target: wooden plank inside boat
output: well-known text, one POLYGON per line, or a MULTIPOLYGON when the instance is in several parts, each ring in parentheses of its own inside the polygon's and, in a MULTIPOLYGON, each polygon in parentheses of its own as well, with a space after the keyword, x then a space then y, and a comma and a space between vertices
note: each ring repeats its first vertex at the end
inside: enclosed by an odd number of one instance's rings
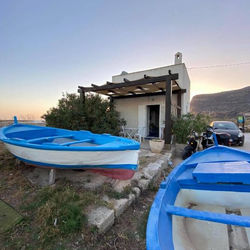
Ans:
POLYGON ((250 184, 250 163, 249 163, 245 161, 240 161, 238 162, 228 162, 206 163, 199 163, 193 172, 193 177, 195 177, 199 183, 241 183, 250 184))

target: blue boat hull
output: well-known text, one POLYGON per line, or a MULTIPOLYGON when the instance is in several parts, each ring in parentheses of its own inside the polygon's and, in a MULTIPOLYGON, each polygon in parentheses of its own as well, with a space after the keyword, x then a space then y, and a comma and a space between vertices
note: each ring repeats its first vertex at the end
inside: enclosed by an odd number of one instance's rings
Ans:
MULTIPOLYGON (((156 249, 160 250, 167 249, 189 249, 187 241, 186 246, 180 247, 182 239, 178 235, 182 229, 175 226, 180 222, 178 218, 192 218, 198 220, 202 220, 233 225, 248 227, 250 226, 250 216, 241 216, 216 213, 205 211, 198 211, 177 204, 183 204, 179 201, 184 197, 184 194, 192 200, 191 204, 203 200, 202 202, 211 199, 217 195, 220 202, 224 205, 229 205, 225 202, 230 200, 231 206, 238 206, 244 203, 244 195, 250 195, 250 187, 249 183, 250 177, 250 153, 222 146, 215 146, 201 152, 198 152, 178 165, 161 184, 153 204, 151 208, 148 220, 146 237, 147 249, 156 249), (237 195, 242 198, 238 201, 237 195)), ((214 203, 218 202, 215 199, 214 203)))
POLYGON ((37 166, 44 167, 67 169, 91 169, 96 172, 101 173, 102 169, 104 175, 111 176, 112 178, 127 179, 132 177, 138 166, 138 156, 140 145, 138 142, 125 138, 113 136, 106 134, 94 134, 88 131, 74 131, 49 127, 43 127, 31 125, 26 125, 15 122, 14 124, 0 129, 0 139, 6 146, 9 151, 19 159, 25 163, 37 166))

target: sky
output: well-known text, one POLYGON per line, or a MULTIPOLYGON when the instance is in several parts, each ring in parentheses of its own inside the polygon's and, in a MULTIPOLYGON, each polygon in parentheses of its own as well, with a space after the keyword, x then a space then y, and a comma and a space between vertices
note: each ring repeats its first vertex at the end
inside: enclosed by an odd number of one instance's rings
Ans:
POLYGON ((191 97, 197 94, 210 93, 241 88, 250 85, 250 63, 224 67, 200 68, 204 66, 227 65, 250 62, 250 0, 211 0, 207 1, 193 0, 154 0, 97 0, 93 1, 75 0, 0 0, 0 119, 9 119, 16 115, 23 119, 38 119, 50 108, 56 105, 59 98, 66 92, 72 93, 77 92, 78 85, 88 86, 92 84, 103 84, 107 81, 111 81, 111 77, 124 71, 130 72, 169 65, 174 63, 174 54, 179 51, 183 53, 183 61, 187 66, 191 82, 191 97))

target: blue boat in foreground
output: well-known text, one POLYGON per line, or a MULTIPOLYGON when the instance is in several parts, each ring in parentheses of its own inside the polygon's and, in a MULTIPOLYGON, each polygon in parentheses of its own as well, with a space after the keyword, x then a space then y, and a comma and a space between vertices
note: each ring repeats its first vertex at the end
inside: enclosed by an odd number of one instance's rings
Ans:
POLYGON ((147 250, 170 250, 174 249, 199 250, 250 249, 250 153, 227 147, 217 145, 203 151, 196 153, 177 166, 161 184, 151 209, 148 220, 146 236, 147 250))
POLYGON ((103 134, 94 134, 88 131, 74 131, 62 129, 23 124, 18 123, 16 117, 13 124, 9 126, 0 129, 0 140, 4 143, 8 150, 20 160, 30 165, 58 169, 90 169, 95 172, 117 179, 128 179, 132 177, 137 169, 138 165, 138 157, 140 145, 138 142, 125 138, 103 134))

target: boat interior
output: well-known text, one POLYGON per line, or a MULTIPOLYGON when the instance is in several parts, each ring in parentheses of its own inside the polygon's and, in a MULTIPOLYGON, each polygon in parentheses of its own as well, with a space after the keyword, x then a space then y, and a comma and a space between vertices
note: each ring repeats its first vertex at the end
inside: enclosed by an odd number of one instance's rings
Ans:
POLYGON ((49 146, 54 146, 77 147, 85 147, 105 146, 105 147, 117 145, 117 142, 121 144, 131 144, 131 141, 126 139, 107 135, 108 134, 94 134, 88 131, 72 131, 63 129, 59 129, 46 127, 41 127, 29 125, 19 125, 19 124, 7 129, 5 133, 6 137, 15 141, 23 142, 31 144, 49 146))
POLYGON ((209 250, 210 249, 216 250, 233 249, 242 250, 250 249, 250 178, 250 163, 243 160, 242 162, 204 163, 199 164, 195 167, 190 167, 179 176, 176 180, 180 185, 180 189, 175 200, 174 205, 167 205, 167 211, 172 217, 172 223, 173 241, 175 249, 209 250))
MULTIPOLYGON (((174 248, 178 250, 182 249, 197 250, 234 250, 232 249, 243 250, 250 249, 250 227, 237 226, 241 217, 244 225, 245 216, 250 216, 250 194, 247 192, 212 191, 204 190, 181 189, 173 206, 182 208, 185 211, 178 211, 183 214, 180 216, 173 215, 172 222, 173 238, 174 248), (227 219, 227 223, 233 223, 231 224, 224 224, 227 219), (190 209, 193 213, 190 217, 190 209)), ((250 217, 248 219, 249 222, 250 217)))
POLYGON ((74 131, 71 132, 66 130, 61 130, 50 128, 34 128, 30 126, 28 130, 24 130, 23 125, 21 131, 16 130, 7 132, 6 135, 7 137, 17 141, 24 141, 31 144, 57 146, 69 146, 67 147, 76 146, 97 146, 102 143, 98 139, 93 137, 91 133, 88 133, 88 131, 84 131, 83 130, 81 134, 74 131))

